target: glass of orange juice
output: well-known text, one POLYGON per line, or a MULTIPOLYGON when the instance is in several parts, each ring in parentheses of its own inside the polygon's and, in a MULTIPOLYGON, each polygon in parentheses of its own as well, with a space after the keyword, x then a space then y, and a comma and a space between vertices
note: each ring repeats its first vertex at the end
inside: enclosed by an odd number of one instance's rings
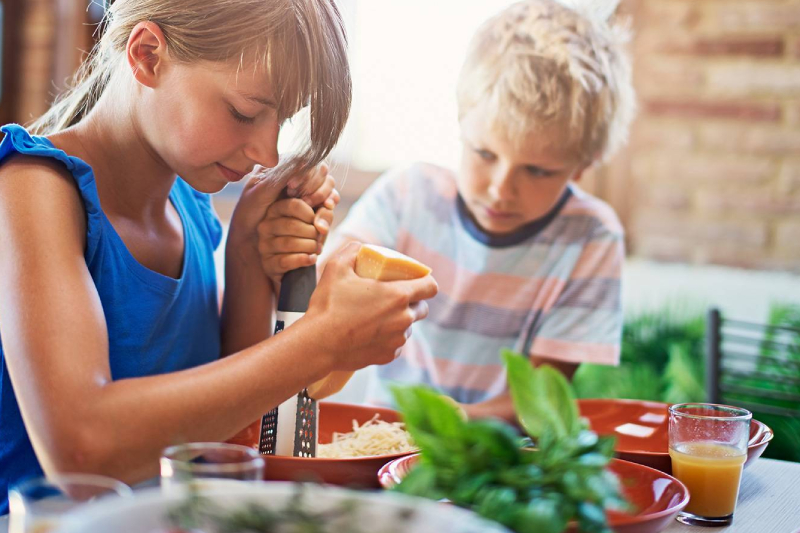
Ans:
POLYGON ((743 467, 747 454, 751 413, 745 409, 717 404, 690 403, 672 405, 669 409, 669 453, 671 457, 673 475, 685 484, 689 490, 690 500, 687 506, 678 516, 678 520, 689 525, 722 526, 731 524, 738 495, 743 467))

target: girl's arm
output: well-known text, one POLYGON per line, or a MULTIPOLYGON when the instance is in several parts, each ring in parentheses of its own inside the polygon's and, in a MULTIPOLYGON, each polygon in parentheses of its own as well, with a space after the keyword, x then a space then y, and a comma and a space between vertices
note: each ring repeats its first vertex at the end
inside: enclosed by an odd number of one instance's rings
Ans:
POLYGON ((259 234, 274 229, 275 223, 267 214, 269 207, 275 205, 276 188, 266 180, 251 179, 246 185, 232 217, 225 253, 225 289, 223 299, 221 323, 222 356, 228 355, 268 338, 272 333, 276 298, 282 274, 289 270, 313 264, 316 258, 309 255, 318 253, 319 244, 315 227, 324 219, 327 225, 323 231, 327 233, 330 222, 330 211, 338 200, 338 194, 334 189, 334 180, 328 173, 327 165, 322 164, 305 175, 290 179, 288 189, 296 189, 295 194, 301 198, 283 201, 278 203, 295 202, 306 210, 293 213, 306 231, 310 231, 313 238, 287 240, 295 233, 283 231, 281 240, 297 252, 279 263, 267 265, 259 252, 260 241, 259 234), (324 203, 326 207, 317 215, 311 207, 324 203), (311 192, 303 195, 301 188, 311 192))
POLYGON ((111 380, 106 326, 102 306, 84 260, 85 214, 73 182, 57 166, 11 161, 0 172, 0 330, 6 364, 34 450, 46 474, 73 471, 105 474, 132 483, 158 474, 157 460, 163 447, 180 442, 224 440, 302 388, 335 370, 349 370, 390 361, 405 339, 404 333, 413 321, 424 317, 427 310, 411 303, 431 297, 437 289, 431 279, 399 284, 368 283, 352 271, 355 249, 330 262, 306 316, 282 334, 207 365, 176 373, 115 381, 111 380))

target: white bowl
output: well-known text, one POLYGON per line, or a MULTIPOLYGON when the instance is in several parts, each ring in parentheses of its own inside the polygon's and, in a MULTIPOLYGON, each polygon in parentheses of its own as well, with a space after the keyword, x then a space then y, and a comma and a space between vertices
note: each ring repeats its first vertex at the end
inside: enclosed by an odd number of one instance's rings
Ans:
MULTIPOLYGON (((343 501, 356 502, 354 521, 360 530, 368 530, 372 533, 486 533, 511 533, 497 523, 488 521, 465 509, 391 492, 360 492, 329 486, 306 486, 305 491, 305 507, 316 512, 333 509, 343 501)), ((181 496, 176 494, 164 494, 159 487, 137 491, 130 498, 107 499, 102 502, 90 503, 70 513, 52 533, 164 533, 171 525, 166 518, 167 512, 181 502, 181 496)), ((200 489, 203 495, 226 510, 231 510, 252 501, 271 508, 283 508, 298 491, 297 484, 280 482, 222 482, 206 481, 200 489)))

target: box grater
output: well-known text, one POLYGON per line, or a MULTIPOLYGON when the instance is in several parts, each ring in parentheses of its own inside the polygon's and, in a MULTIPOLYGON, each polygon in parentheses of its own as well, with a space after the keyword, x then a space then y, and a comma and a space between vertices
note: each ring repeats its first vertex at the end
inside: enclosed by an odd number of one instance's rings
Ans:
MULTIPOLYGON (((261 454, 303 457, 315 457, 318 428, 318 414, 317 401, 309 397, 307 390, 303 390, 263 416, 259 433, 259 450, 261 454)), ((316 265, 290 271, 284 275, 279 294, 275 335, 289 327, 307 311, 310 298, 316 286, 316 265)))

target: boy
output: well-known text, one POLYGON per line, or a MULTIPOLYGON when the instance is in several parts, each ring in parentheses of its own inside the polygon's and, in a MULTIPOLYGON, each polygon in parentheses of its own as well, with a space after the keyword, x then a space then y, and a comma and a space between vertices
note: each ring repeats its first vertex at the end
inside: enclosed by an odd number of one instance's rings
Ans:
POLYGON ((459 79, 457 93, 463 154, 459 173, 425 164, 383 174, 357 202, 325 248, 331 252, 354 240, 393 248, 430 266, 439 285, 439 294, 430 303, 429 319, 417 324, 400 357, 388 365, 373 368, 366 401, 379 404, 391 404, 389 383, 427 383, 461 403, 470 417, 494 416, 514 421, 515 417, 499 352, 504 346, 529 355, 533 364, 550 363, 570 378, 581 362, 612 364, 618 363, 622 323, 620 276, 624 256, 622 228, 611 207, 575 186, 588 166, 607 157, 625 141, 634 106, 629 63, 623 48, 623 35, 604 21, 591 20, 551 0, 529 0, 513 5, 483 24, 473 39, 459 79))

